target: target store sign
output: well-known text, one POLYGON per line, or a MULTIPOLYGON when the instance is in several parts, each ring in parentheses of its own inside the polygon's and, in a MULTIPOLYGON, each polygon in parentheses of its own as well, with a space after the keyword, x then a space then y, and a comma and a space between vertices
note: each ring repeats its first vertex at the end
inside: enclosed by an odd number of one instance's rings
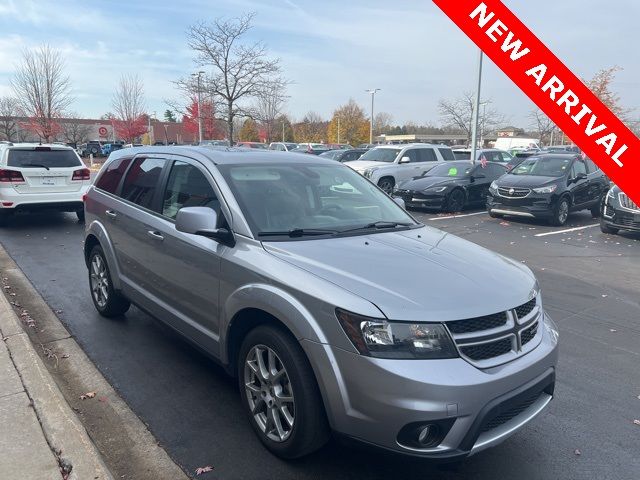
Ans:
POLYGON ((98 132, 101 138, 102 137, 106 137, 108 134, 108 130, 106 127, 102 126, 100 128, 99 126, 98 132))

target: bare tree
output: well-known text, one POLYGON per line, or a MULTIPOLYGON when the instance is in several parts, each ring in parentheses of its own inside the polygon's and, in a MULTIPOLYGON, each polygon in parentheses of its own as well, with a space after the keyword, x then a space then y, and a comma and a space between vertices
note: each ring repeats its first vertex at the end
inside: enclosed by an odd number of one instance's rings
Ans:
POLYGON ((24 50, 22 57, 22 63, 18 68, 11 82, 22 115, 28 117, 30 122, 25 126, 47 142, 53 140, 60 131, 59 119, 62 114, 73 101, 69 78, 64 72, 65 63, 61 54, 47 45, 43 45, 37 50, 24 50))
POLYGON ((62 135, 67 142, 75 144, 86 142, 89 138, 92 129, 91 126, 81 122, 77 113, 73 112, 70 112, 65 115, 65 119, 61 121, 62 135))
POLYGON ((557 128, 553 121, 539 109, 537 109, 528 114, 531 121, 531 130, 536 133, 541 142, 550 145, 551 143, 552 134, 557 128))
POLYGON ((18 125, 17 117, 19 114, 18 107, 18 103, 16 99, 10 96, 0 97, 0 140, 13 141, 17 139, 18 125))
POLYGON ((393 116, 386 112, 380 112, 375 115, 374 120, 374 135, 379 135, 387 132, 391 128, 391 124, 393 121, 393 116))
POLYGON ((136 138, 142 135, 147 130, 145 110, 144 89, 142 81, 138 75, 123 75, 121 78, 112 100, 112 106, 114 113, 113 124, 116 135, 130 143, 136 138))
POLYGON ((328 122, 323 119, 320 115, 310 110, 301 121, 293 125, 295 141, 301 143, 312 142, 310 143, 325 142, 327 138, 328 122))
MULTIPOLYGON (((471 92, 465 92, 462 96, 451 100, 441 99, 438 105, 439 112, 442 120, 447 127, 454 127, 464 132, 467 136, 469 142, 471 141, 472 121, 475 95, 471 92)), ((481 132, 487 133, 497 128, 504 123, 505 119, 504 115, 491 108, 487 108, 487 105, 491 103, 490 100, 485 100, 480 112, 479 121, 481 132)))
MULTIPOLYGON (((202 23, 190 27, 187 33, 189 47, 196 52, 196 63, 201 67, 211 67, 211 73, 203 78, 203 89, 219 98, 222 104, 221 117, 227 123, 229 140, 233 141, 234 117, 247 115, 248 104, 244 102, 256 97, 275 78, 279 77, 281 72, 280 59, 268 59, 266 47, 261 43, 245 44, 242 38, 250 29, 255 14, 251 13, 229 20, 217 19, 211 24, 202 23)), ((194 79, 177 82, 193 90, 194 79)))
POLYGON ((287 99, 286 91, 287 81, 279 78, 267 83, 261 88, 258 91, 255 104, 252 109, 251 116, 262 124, 266 132, 267 142, 272 142, 277 135, 278 129, 281 123, 276 124, 276 120, 281 114, 287 99))

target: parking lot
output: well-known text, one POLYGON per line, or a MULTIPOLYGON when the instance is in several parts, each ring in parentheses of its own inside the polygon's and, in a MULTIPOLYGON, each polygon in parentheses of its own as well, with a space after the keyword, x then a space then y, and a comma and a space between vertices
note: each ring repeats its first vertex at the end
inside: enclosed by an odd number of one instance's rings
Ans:
MULTIPOLYGON (((93 362, 155 436, 171 457, 191 475, 201 465, 214 465, 214 470, 208 478, 296 478, 377 479, 400 478, 479 479, 512 478, 543 479, 562 478, 635 479, 640 469, 638 454, 640 427, 633 422, 640 417, 640 300, 640 235, 623 234, 616 236, 601 234, 597 222, 586 212, 572 215, 565 227, 554 227, 528 220, 492 219, 482 210, 471 210, 455 216, 413 211, 414 216, 425 224, 462 237, 527 264, 534 271, 541 284, 545 307, 560 327, 561 354, 555 400, 544 414, 503 444, 457 464, 441 466, 344 446, 335 440, 317 454, 287 464, 268 453, 255 437, 241 407, 235 383, 217 366, 134 307, 123 319, 108 320, 97 315, 91 302, 82 254, 83 226, 71 214, 40 214, 17 216, 0 237, 3 246, 72 333, 93 362)), ((84 417, 89 423, 101 420, 84 417)))

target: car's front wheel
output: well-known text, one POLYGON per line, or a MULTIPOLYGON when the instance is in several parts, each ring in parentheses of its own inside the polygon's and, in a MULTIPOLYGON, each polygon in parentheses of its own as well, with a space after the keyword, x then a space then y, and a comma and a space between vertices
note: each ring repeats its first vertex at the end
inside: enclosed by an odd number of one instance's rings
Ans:
POLYGON ((570 203, 568 197, 564 196, 565 197, 560 198, 555 207, 553 211, 553 216, 551 219, 551 223, 555 226, 561 226, 565 224, 568 218, 570 209, 570 203))
POLYGON ((606 234, 618 234, 619 230, 620 229, 611 226, 607 224, 603 221, 601 221, 600 226, 601 232, 605 233, 606 234))
POLYGON ((389 195, 393 192, 393 190, 395 183, 392 177, 384 177, 378 182, 378 186, 386 193, 389 195))
POLYGON ((95 307, 100 314, 105 317, 114 317, 124 314, 130 307, 130 302, 118 292, 114 290, 110 272, 106 260, 103 249, 98 245, 91 250, 89 261, 89 281, 92 299, 95 307))
POLYGON ((243 341, 238 358, 238 377, 241 396, 252 426, 262 443, 274 454, 283 458, 297 458, 308 454, 320 448, 328 440, 329 430, 322 401, 314 374, 304 353, 295 339, 282 329, 264 324, 252 330, 243 341))
POLYGON ((460 212, 464 208, 465 200, 465 194, 463 190, 456 188, 451 192, 447 198, 446 204, 445 208, 447 212, 454 213, 460 212))

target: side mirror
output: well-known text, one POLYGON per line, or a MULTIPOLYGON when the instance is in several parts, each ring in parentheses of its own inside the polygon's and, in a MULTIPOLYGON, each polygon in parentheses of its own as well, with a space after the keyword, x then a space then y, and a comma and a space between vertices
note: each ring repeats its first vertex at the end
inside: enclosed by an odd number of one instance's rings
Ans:
POLYGON ((213 209, 206 207, 186 207, 179 210, 176 217, 176 230, 185 233, 207 237, 229 246, 235 245, 235 240, 232 232, 225 228, 217 228, 218 215, 213 209))
POLYGON ((401 164, 408 163, 412 162, 411 161, 410 157, 406 156, 405 156, 401 158, 399 162, 401 164))
POLYGON ((580 173, 578 173, 576 177, 576 180, 582 180, 587 179, 587 174, 582 172, 580 173))
POLYGON ((479 174, 474 174, 472 175, 472 179, 476 180, 477 179, 482 179, 486 178, 486 175, 481 173, 477 173, 479 174))
POLYGON ((406 210, 406 207, 405 202, 402 198, 398 197, 393 197, 393 201, 404 210, 406 210))

